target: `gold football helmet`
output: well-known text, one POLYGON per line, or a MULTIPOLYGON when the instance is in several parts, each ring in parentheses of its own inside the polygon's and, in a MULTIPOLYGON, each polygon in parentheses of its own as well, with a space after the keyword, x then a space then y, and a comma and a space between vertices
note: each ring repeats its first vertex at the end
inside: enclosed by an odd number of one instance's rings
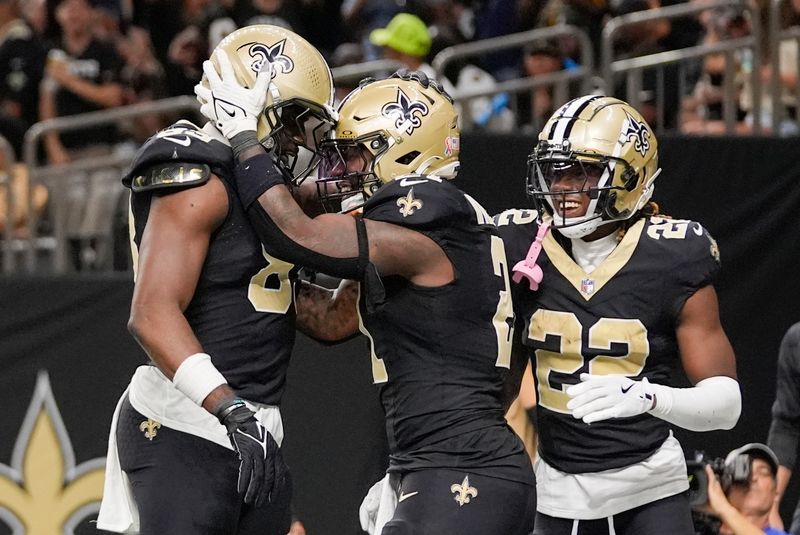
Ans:
POLYGON ((271 153, 279 169, 295 184, 303 179, 316 164, 319 144, 335 121, 335 111, 333 107, 334 90, 330 69, 321 54, 302 37, 287 29, 271 25, 251 25, 239 29, 226 36, 217 46, 211 56, 215 68, 220 71, 215 55, 217 50, 223 50, 231 60, 237 81, 244 87, 252 87, 264 62, 269 62, 272 67, 272 79, 269 86, 266 108, 258 122, 257 137, 271 153))
POLYGON ((438 83, 419 72, 400 71, 389 78, 380 80, 366 79, 344 99, 339 108, 337 125, 322 145, 322 157, 317 184, 320 197, 327 209, 336 211, 339 202, 347 212, 362 205, 381 185, 410 174, 421 174, 449 179, 453 179, 459 170, 460 134, 457 122, 458 117, 451 98, 438 83))
POLYGON ((654 133, 637 110, 617 98, 588 95, 573 100, 560 107, 546 123, 528 160, 527 189, 541 213, 546 212, 553 216, 553 225, 568 238, 578 238, 588 235, 604 222, 625 220, 637 213, 649 200, 653 191, 653 182, 659 173, 657 140, 654 133), (590 200, 586 214, 576 217, 565 217, 561 215, 569 203, 566 197, 578 193, 588 193, 590 200), (582 188, 570 191, 552 191, 551 186, 560 174, 580 172, 584 179, 582 188))

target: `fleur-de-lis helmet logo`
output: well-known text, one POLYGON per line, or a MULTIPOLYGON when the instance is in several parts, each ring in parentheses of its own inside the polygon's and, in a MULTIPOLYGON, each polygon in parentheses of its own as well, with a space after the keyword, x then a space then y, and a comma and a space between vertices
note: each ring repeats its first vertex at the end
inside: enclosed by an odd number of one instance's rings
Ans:
POLYGON ((622 133, 623 143, 632 140, 634 143, 634 149, 644 157, 650 148, 650 139, 651 134, 646 124, 637 120, 626 111, 627 121, 626 129, 622 133))
POLYGON ((252 60, 250 67, 253 72, 258 74, 266 62, 273 65, 272 78, 274 78, 279 71, 284 74, 291 72, 294 68, 294 62, 290 57, 284 54, 284 50, 286 43, 285 38, 270 46, 265 43, 249 43, 241 46, 239 49, 248 47, 247 51, 252 60))
POLYGON ((387 103, 381 108, 381 113, 385 118, 394 119, 394 124, 397 129, 411 135, 415 129, 420 127, 422 123, 421 117, 426 116, 429 112, 429 108, 424 102, 417 100, 412 100, 400 89, 398 89, 396 101, 387 103))

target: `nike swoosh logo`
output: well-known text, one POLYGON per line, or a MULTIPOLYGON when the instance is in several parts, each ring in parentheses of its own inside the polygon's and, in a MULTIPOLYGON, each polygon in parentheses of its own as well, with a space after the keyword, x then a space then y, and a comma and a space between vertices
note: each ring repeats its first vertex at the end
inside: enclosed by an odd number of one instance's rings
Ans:
POLYGON ((401 493, 398 499, 398 502, 401 502, 413 496, 418 494, 418 491, 417 491, 406 494, 405 494, 401 492, 401 493))
POLYGON ((180 145, 187 147, 191 144, 191 140, 188 136, 183 138, 177 138, 166 136, 162 138, 180 145))
POLYGON ((407 187, 424 183, 426 183, 429 181, 426 179, 411 179, 405 178, 400 181, 400 186, 405 187, 407 187))
POLYGON ((233 108, 232 110, 224 106, 222 103, 218 102, 217 104, 220 109, 224 112, 230 117, 236 117, 238 109, 239 108, 233 108))
POLYGON ((626 388, 621 386, 621 392, 624 394, 628 392, 634 385, 632 384, 626 388))

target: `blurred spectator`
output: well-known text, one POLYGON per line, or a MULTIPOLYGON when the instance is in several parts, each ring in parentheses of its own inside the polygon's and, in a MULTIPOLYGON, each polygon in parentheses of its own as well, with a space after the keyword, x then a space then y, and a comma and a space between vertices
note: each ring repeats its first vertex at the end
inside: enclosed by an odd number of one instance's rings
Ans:
MULTIPOLYGON (((611 12, 608 0, 562 0, 549 3, 542 14, 550 25, 558 23, 573 25, 585 31, 590 40, 595 58, 599 61, 601 54, 602 28, 611 12)), ((569 56, 576 57, 571 52, 569 56)))
POLYGON ((202 30, 207 33, 206 48, 203 56, 208 56, 223 38, 237 29, 245 26, 257 24, 267 24, 282 27, 304 35, 301 10, 298 2, 279 0, 234 0, 231 9, 222 9, 211 16, 208 22, 202 25, 202 30))
MULTIPOLYGON (((481 40, 506 35, 520 31, 524 27, 518 16, 517 5, 517 0, 487 0, 479 3, 475 11, 475 33, 474 40, 481 40)), ((519 55, 517 51, 512 49, 508 49, 490 53, 484 56, 481 66, 493 76, 498 82, 516 78, 519 72, 519 55)))
POLYGON ((371 44, 369 37, 372 30, 386 26, 395 14, 399 13, 406 4, 406 0, 344 0, 341 6, 341 12, 344 28, 352 34, 348 40, 361 41, 364 48, 364 56, 367 61, 381 58, 381 49, 371 44))
POLYGON ((432 45, 432 40, 426 24, 417 16, 409 13, 399 13, 391 19, 386 27, 373 30, 369 36, 370 41, 375 45, 383 47, 383 58, 402 62, 408 69, 421 71, 440 82, 448 93, 453 94, 454 85, 445 77, 439 77, 435 71, 426 61, 432 45))
MULTIPOLYGON (((683 98, 682 107, 681 132, 688 134, 723 134, 727 128, 723 119, 724 81, 726 66, 726 55, 722 53, 715 53, 704 56, 701 73, 690 94, 683 98)), ((731 8, 720 8, 702 11, 698 17, 705 30, 702 44, 711 45, 727 40, 745 36, 749 33, 749 27, 741 12, 731 8)), ((735 63, 733 70, 734 76, 734 93, 729 97, 734 110, 736 132, 743 132, 746 128, 742 121, 747 113, 739 106, 741 89, 743 84, 742 54, 738 52, 730 56, 735 63)))
POLYGON ((38 118, 38 89, 44 66, 44 49, 35 33, 20 15, 19 0, 0 0, 0 134, 10 142, 16 153, 17 158, 21 158, 21 150, 24 133, 38 118))
POLYGON ((47 26, 48 20, 46 0, 18 0, 20 3, 20 8, 21 14, 36 35, 40 37, 44 36, 47 26))
POLYGON ((341 8, 342 0, 303 0, 299 3, 303 8, 303 36, 327 58, 331 55, 338 45, 351 39, 349 32, 345 30, 342 20, 341 8))
MULTIPOLYGON (((364 55, 363 47, 357 43, 347 42, 339 45, 334 51, 330 58, 329 64, 332 69, 338 67, 347 65, 360 63, 364 61, 364 55)), ((336 80, 334 85, 335 89, 335 101, 337 105, 344 99, 344 97, 358 86, 360 80, 354 78, 345 81, 341 80, 336 80)))
MULTIPOLYGON (((771 65, 771 56, 769 48, 771 41, 765 43, 762 38, 762 58, 759 76, 761 87, 760 125, 763 131, 781 136, 792 136, 800 134, 800 127, 798 123, 797 106, 795 91, 798 81, 798 41, 793 38, 778 42, 778 66, 771 65), (778 95, 779 103, 773 103, 772 86, 772 75, 777 70, 778 95), (774 119, 775 114, 779 115, 778 120, 774 119)), ((748 112, 744 120, 748 132, 754 128, 753 108, 753 90, 751 76, 744 76, 740 106, 748 112)), ((792 13, 783 13, 782 28, 800 22, 794 1, 788 5, 792 13)), ((765 9, 762 13, 762 28, 764 28, 763 16, 765 9)), ((745 68, 752 66, 746 63, 745 68)))
MULTIPOLYGON (((62 35, 49 51, 45 71, 45 78, 41 86, 40 116, 42 120, 120 106, 123 102, 123 89, 120 83, 121 59, 111 44, 98 40, 93 34, 96 18, 94 10, 87 0, 55 0, 54 16, 62 35)), ((51 132, 45 136, 45 148, 48 160, 52 164, 65 163, 71 159, 70 151, 82 150, 101 151, 117 140, 116 129, 112 127, 98 127, 63 133, 51 132)))
MULTIPOLYGON (((27 168, 24 164, 5 162, 0 155, 0 172, 7 175, 8 181, 4 184, 0 184, 0 239, 5 235, 6 226, 10 225, 13 238, 26 238, 28 234, 29 204, 21 200, 28 199, 30 183, 27 168), (8 186, 10 182, 14 201, 9 215, 8 210, 8 186)), ((34 215, 39 220, 46 209, 48 198, 48 192, 42 184, 36 184, 30 194, 31 205, 34 215)))
POLYGON ((494 132, 509 132, 514 129, 515 115, 508 107, 509 97, 507 93, 493 91, 497 84, 496 80, 487 72, 473 65, 466 65, 460 72, 455 89, 455 93, 481 91, 488 95, 474 98, 456 104, 459 114, 460 125, 462 132, 477 129, 494 132))
MULTIPOLYGON (((656 130, 671 129, 677 126, 681 98, 678 80, 678 64, 670 63, 665 65, 641 70, 641 83, 638 95, 628 95, 624 78, 618 78, 613 81, 614 95, 624 100, 636 102, 639 110, 647 122, 656 130), (663 109, 658 111, 657 94, 663 94, 663 109), (659 82, 659 71, 663 74, 663 79, 659 82), (663 121, 659 116, 659 111, 663 114, 663 121)), ((661 18, 623 27, 617 34, 614 44, 614 58, 619 59, 632 58, 650 55, 669 50, 665 42, 671 32, 671 23, 669 19, 661 18)), ((615 5, 613 15, 618 16, 632 13, 660 8, 660 0, 622 0, 615 5)), ((631 76, 636 76, 637 72, 631 72, 631 76)))
POLYGON ((201 63, 208 55, 207 35, 201 31, 201 25, 208 20, 211 8, 217 5, 210 0, 143 0, 135 9, 133 23, 148 30, 156 58, 164 68, 169 95, 191 95, 195 84, 200 80, 202 74, 201 63))
MULTIPOLYGON (((563 95, 556 101, 554 91, 554 85, 545 85, 521 94, 518 102, 517 117, 519 127, 527 134, 537 134, 551 115, 560 104, 568 100, 568 95, 563 95)), ((558 46, 553 43, 540 41, 526 47, 523 53, 523 75, 534 78, 558 72, 564 69, 564 58, 558 46)))
POLYGON ((725 459, 726 470, 733 472, 735 466, 740 467, 745 466, 748 477, 746 481, 735 480, 724 487, 709 465, 704 466, 709 481, 707 491, 710 510, 723 522, 718 532, 723 535, 788 535, 787 533, 770 525, 769 520, 769 512, 777 497, 776 486, 776 475, 778 468, 778 461, 774 453, 765 445, 758 443, 750 443, 730 452, 725 459))

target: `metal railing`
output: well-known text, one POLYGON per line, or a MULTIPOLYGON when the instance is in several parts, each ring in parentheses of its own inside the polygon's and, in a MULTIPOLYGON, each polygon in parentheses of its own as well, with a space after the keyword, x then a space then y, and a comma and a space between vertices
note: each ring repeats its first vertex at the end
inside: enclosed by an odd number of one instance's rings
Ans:
MULTIPOLYGON (((724 76, 723 118, 727 128, 732 131, 735 106, 738 100, 734 90, 734 54, 742 50, 752 50, 753 119, 756 132, 760 126, 761 84, 759 75, 760 57, 760 19, 757 8, 747 0, 707 0, 701 4, 683 4, 629 14, 611 19, 603 29, 602 54, 599 72, 607 94, 612 94, 614 77, 624 74, 629 103, 636 107, 640 105, 637 87, 641 87, 641 74, 644 69, 661 69, 718 53, 726 55, 726 70, 724 76), (718 7, 733 7, 749 14, 752 31, 750 36, 636 57, 620 59, 614 57, 613 47, 616 36, 627 26, 660 19, 674 20, 718 7)), ((4 231, 3 256, 3 273, 16 270, 15 259, 20 251, 24 252, 24 269, 31 273, 37 270, 37 253, 45 250, 51 253, 52 271, 58 273, 68 270, 66 229, 57 223, 64 218, 66 208, 63 187, 70 177, 103 169, 122 169, 130 163, 130 155, 116 154, 76 161, 60 166, 49 166, 38 163, 37 152, 42 139, 48 132, 63 132, 94 128, 136 118, 147 114, 196 110, 198 105, 193 96, 184 96, 50 120, 33 125, 26 134, 23 147, 23 161, 28 166, 30 182, 26 199, 15 199, 9 176, 0 176, 0 182, 8 184, 6 226, 4 231), (37 236, 39 225, 32 200, 35 184, 45 184, 50 192, 51 213, 54 223, 51 236, 37 236), (13 238, 13 204, 24 201, 28 217, 26 238, 13 238)), ((572 69, 534 77, 523 76, 499 82, 485 89, 467 87, 454 92, 455 101, 463 104, 480 97, 488 97, 504 93, 523 94, 541 87, 553 87, 555 102, 566 102, 570 88, 589 93, 597 83, 598 75, 590 41, 585 31, 573 26, 559 25, 453 46, 443 50, 432 60, 433 69, 441 76, 452 62, 466 58, 477 58, 498 51, 524 47, 537 42, 571 38, 578 42, 581 63, 572 69)), ((341 88, 352 87, 365 77, 387 75, 403 65, 395 61, 379 60, 333 68, 334 85, 341 88)), ((792 38, 800 43, 800 26, 780 31, 780 6, 786 0, 771 0, 769 24, 772 65, 779 65, 778 42, 792 38)), ((772 118, 773 130, 787 111, 781 104, 779 69, 774 68, 770 89, 775 112, 772 118)), ((656 98, 660 124, 664 111, 664 89, 660 87, 656 98)), ((13 153, 3 139, 0 148, 9 162, 13 162, 13 153)), ((800 100, 800 83, 795 89, 795 98, 800 100)), ((679 95, 687 95, 686 87, 680 87, 679 95)))
POLYGON ((360 63, 340 66, 331 69, 334 85, 338 87, 355 87, 363 79, 367 77, 376 77, 387 76, 397 70, 404 67, 404 64, 394 60, 377 60, 360 63))
POLYGON ((723 117, 728 134, 734 132, 735 110, 738 100, 734 86, 734 52, 751 49, 752 68, 749 74, 753 99, 753 128, 755 133, 760 132, 761 83, 760 76, 761 36, 759 9, 748 0, 706 0, 700 3, 681 4, 623 15, 609 20, 603 28, 602 43, 601 72, 607 94, 613 94, 615 77, 619 74, 625 74, 626 92, 625 99, 636 108, 641 106, 640 94, 642 71, 649 68, 659 68, 658 85, 656 93, 656 106, 658 118, 658 129, 663 131, 663 125, 665 104, 664 77, 663 68, 677 63, 680 68, 678 78, 678 95, 682 97, 687 94, 685 62, 702 58, 710 54, 721 53, 725 55, 725 71, 723 77, 723 117), (662 19, 673 20, 696 14, 708 10, 721 7, 731 7, 749 14, 751 29, 749 36, 732 39, 726 39, 714 44, 706 44, 623 59, 615 59, 614 51, 615 38, 624 28, 662 19))
MULTIPOLYGON (((66 179, 78 174, 107 169, 121 169, 129 163, 130 156, 121 155, 89 158, 57 166, 40 165, 37 156, 37 152, 41 139, 47 134, 53 132, 59 133, 77 131, 113 124, 151 114, 173 112, 184 112, 198 109, 198 102, 194 97, 182 96, 83 114, 55 118, 34 124, 25 134, 23 145, 23 160, 29 169, 30 185, 26 202, 29 210, 25 270, 31 274, 37 270, 37 252, 52 246, 52 271, 59 273, 67 272, 67 230, 63 224, 67 209, 64 187, 66 179), (53 242, 36 241, 36 233, 40 223, 32 209, 32 193, 34 186, 39 183, 43 184, 50 190, 53 242)), ((109 235, 111 230, 109 221, 109 235)))
POLYGON ((13 174, 13 169, 16 162, 13 150, 10 144, 5 137, 0 136, 0 152, 2 153, 4 161, 4 167, 0 172, 0 186, 5 185, 6 193, 4 230, 3 235, 3 260, 2 262, 3 272, 7 274, 13 272, 15 263, 13 247, 15 219, 14 215, 15 207, 15 198, 13 174))
MULTIPOLYGON (((768 28, 770 64, 772 65, 769 91, 772 109, 771 120, 771 127, 773 132, 778 132, 782 121, 789 118, 787 107, 782 98, 783 90, 781 76, 781 67, 780 46, 783 41, 794 40, 797 47, 800 48, 800 26, 793 26, 785 29, 781 29, 781 8, 786 0, 771 0, 769 6, 770 10, 768 28)), ((800 103, 800 80, 797 80, 793 89, 795 115, 792 119, 797 120, 798 103, 800 103)), ((797 63, 794 67, 796 73, 800 73, 800 54, 797 54, 797 63)))
POLYGON ((432 66, 440 77, 444 76, 445 70, 452 62, 466 58, 478 58, 494 52, 511 49, 523 49, 527 46, 538 42, 555 40, 568 37, 576 39, 579 45, 580 57, 580 64, 571 69, 559 71, 541 76, 525 76, 522 72, 518 78, 496 82, 493 86, 483 89, 466 89, 456 90, 452 96, 457 103, 466 104, 472 99, 506 93, 518 94, 529 93, 533 96, 534 90, 541 87, 553 87, 555 101, 562 102, 569 98, 569 84, 575 82, 579 84, 581 94, 590 92, 594 70, 594 58, 590 39, 584 31, 577 27, 564 24, 559 25, 531 30, 448 47, 439 52, 432 61, 432 66))

